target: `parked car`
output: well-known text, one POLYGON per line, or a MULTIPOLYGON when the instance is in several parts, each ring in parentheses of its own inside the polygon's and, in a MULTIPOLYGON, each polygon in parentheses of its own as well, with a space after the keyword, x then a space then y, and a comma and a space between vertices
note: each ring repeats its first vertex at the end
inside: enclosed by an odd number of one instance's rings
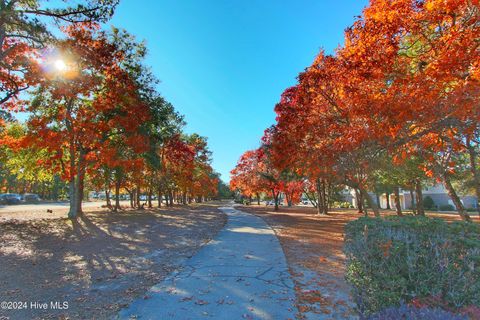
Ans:
POLYGON ((27 193, 23 195, 23 200, 28 203, 35 203, 40 201, 41 200, 38 194, 27 193))
POLYGON ((6 194, 0 194, 0 205, 7 204, 6 202, 5 195, 6 194))
POLYGON ((11 205, 12 204, 17 204, 21 203, 22 199, 20 195, 19 194, 15 194, 11 193, 13 194, 3 194, 2 197, 2 203, 11 205))
MULTIPOLYGON (((267 206, 271 205, 273 206, 275 205, 275 201, 273 200, 269 200, 271 201, 267 201, 266 204, 267 206)), ((278 203, 279 206, 283 206, 284 204, 283 200, 279 200, 278 203)))

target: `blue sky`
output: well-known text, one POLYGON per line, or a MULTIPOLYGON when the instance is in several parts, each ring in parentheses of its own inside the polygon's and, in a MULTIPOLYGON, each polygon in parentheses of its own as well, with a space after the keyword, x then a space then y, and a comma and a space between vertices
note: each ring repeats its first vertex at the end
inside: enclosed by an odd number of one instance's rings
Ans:
POLYGON ((310 64, 321 48, 330 53, 343 41, 343 30, 354 22, 354 16, 360 15, 363 7, 367 4, 367 0, 339 0, 335 1, 319 0, 180 0, 150 0, 146 1, 122 0, 110 24, 124 28, 138 37, 146 40, 149 51, 147 62, 161 81, 159 91, 185 116, 187 123, 186 132, 195 132, 207 137, 210 148, 213 152, 213 168, 222 174, 223 181, 229 181, 229 173, 242 153, 249 149, 257 148, 264 130, 275 122, 274 106, 284 89, 295 84, 297 74, 310 64))

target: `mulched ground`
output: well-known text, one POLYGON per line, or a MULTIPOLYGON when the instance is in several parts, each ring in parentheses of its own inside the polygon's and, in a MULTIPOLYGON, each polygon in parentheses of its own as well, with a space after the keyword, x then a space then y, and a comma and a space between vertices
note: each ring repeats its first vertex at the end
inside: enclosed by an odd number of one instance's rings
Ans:
POLYGON ((178 207, 171 209, 160 209, 129 211, 114 213, 104 211, 87 213, 76 221, 65 219, 45 219, 26 221, 18 221, 12 220, 0 223, 0 301, 22 302, 21 307, 27 307, 21 310, 0 310, 0 319, 111 319, 121 307, 125 306, 135 298, 142 297, 150 287, 159 282, 167 275, 180 266, 183 261, 195 254, 200 247, 214 237, 226 222, 226 216, 214 206, 203 205, 194 207, 178 207), (52 310, 50 304, 52 302, 68 302, 68 310, 52 310), (47 311, 38 309, 45 301, 48 305, 47 311), (37 309, 30 304, 38 301, 37 309))
MULTIPOLYGON (((352 209, 336 209, 327 216, 316 215, 316 209, 309 207, 281 207, 279 212, 275 212, 272 207, 251 205, 242 207, 239 209, 261 216, 275 231, 285 252, 296 287, 297 301, 299 312, 298 319, 356 319, 355 306, 349 295, 350 288, 344 280, 345 266, 345 257, 342 251, 344 240, 344 224, 363 216, 352 209)), ((459 220, 459 216, 452 214, 437 213, 431 214, 427 213, 428 216, 440 217, 449 220, 459 220)), ((393 215, 394 211, 384 211, 381 215, 393 215)), ((472 218, 478 223, 478 216, 472 218)))

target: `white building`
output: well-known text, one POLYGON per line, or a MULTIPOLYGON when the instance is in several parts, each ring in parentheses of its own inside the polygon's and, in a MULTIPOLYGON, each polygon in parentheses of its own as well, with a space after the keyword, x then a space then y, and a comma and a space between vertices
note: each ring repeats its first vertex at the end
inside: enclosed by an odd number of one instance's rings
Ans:
MULTIPOLYGON (((422 190, 423 198, 429 197, 433 200, 434 204, 437 208, 443 206, 450 205, 455 207, 454 203, 449 196, 443 184, 437 184, 433 186, 427 187, 422 190)), ((411 209, 411 195, 409 190, 400 189, 400 203, 403 210, 407 209, 411 209)), ((459 196, 465 208, 476 208, 476 204, 477 204, 475 196, 468 195, 466 196, 459 196)), ((385 193, 379 196, 379 206, 384 209, 387 208, 387 196, 385 193)), ((392 192, 389 196, 390 207, 393 209, 395 208, 395 196, 392 192)), ((352 203, 356 208, 356 200, 354 190, 350 190, 353 197, 352 203)), ((377 202, 377 197, 374 193, 370 193, 373 200, 377 202)))

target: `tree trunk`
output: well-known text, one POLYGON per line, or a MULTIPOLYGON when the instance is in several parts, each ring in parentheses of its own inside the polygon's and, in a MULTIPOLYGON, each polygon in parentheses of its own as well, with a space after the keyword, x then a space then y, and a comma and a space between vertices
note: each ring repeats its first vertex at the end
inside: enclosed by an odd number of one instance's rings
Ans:
POLYGON ((327 190, 326 186, 325 181, 323 178, 321 181, 322 205, 322 213, 323 215, 327 215, 328 213, 328 209, 329 203, 327 190))
POLYGON ((354 188, 355 194, 356 203, 357 205, 358 213, 362 213, 364 212, 363 207, 363 200, 362 196, 360 192, 357 188, 354 188))
POLYGON ((115 184, 115 204, 114 211, 116 211, 120 210, 120 181, 117 177, 115 184))
POLYGON ((83 203, 85 191, 85 177, 86 165, 84 161, 83 164, 81 167, 81 172, 79 184, 79 198, 76 200, 79 201, 78 207, 80 213, 83 213, 82 203, 83 203))
POLYGON ((321 180, 318 178, 317 177, 316 184, 317 203, 317 214, 322 215, 324 214, 324 210, 323 205, 324 207, 324 202, 322 188, 321 180))
POLYGON ((287 203, 287 206, 290 207, 292 206, 292 199, 293 193, 289 194, 290 193, 286 192, 285 195, 287 203))
POLYGON ((389 196, 390 198, 390 193, 388 192, 386 192, 386 209, 391 210, 390 200, 389 196))
POLYGON ((109 208, 113 207, 111 205, 110 195, 110 192, 106 187, 105 191, 106 201, 106 206, 109 208))
POLYGON ((75 179, 73 173, 70 178, 69 185, 69 206, 70 206, 68 214, 68 218, 72 219, 77 217, 77 206, 76 195, 77 193, 75 189, 75 179))
POLYGON ((399 187, 395 187, 394 189, 395 205, 396 212, 398 216, 403 216, 402 210, 401 207, 400 198, 399 187))
POLYGON ((464 221, 471 221, 470 217, 466 211, 462 203, 455 190, 454 189, 449 177, 448 173, 444 172, 443 174, 443 178, 445 186, 447 190, 447 192, 454 203, 459 214, 464 221))
POLYGON ((134 207, 133 200, 133 193, 129 191, 128 190, 129 197, 130 207, 132 208, 134 207))
POLYGON ((103 168, 105 169, 104 178, 104 188, 106 199, 106 206, 110 209, 112 209, 111 201, 110 196, 110 191, 111 187, 110 183, 111 177, 111 173, 107 168, 103 168))
POLYGON ((260 197, 259 193, 256 193, 257 205, 260 205, 260 197))
POLYGON ((423 216, 425 216, 425 213, 423 205, 423 198, 422 185, 419 179, 415 183, 415 188, 417 207, 417 214, 423 216))
POLYGON ((76 190, 77 196, 76 194, 77 208, 77 215, 83 214, 82 205, 84 190, 84 172, 85 168, 84 163, 84 155, 82 151, 80 153, 79 160, 77 176, 76 186, 76 190))
POLYGON ((467 139, 467 147, 469 154, 470 166, 470 170, 472 174, 474 183, 474 187, 477 199, 476 200, 476 205, 478 214, 480 215, 480 174, 477 169, 476 158, 476 152, 475 148, 471 143, 470 139, 467 139))
POLYGON ((169 193, 167 189, 167 192, 165 194, 165 202, 167 207, 169 207, 169 193))
POLYGON ((274 201, 274 210, 277 211, 278 211, 279 207, 278 204, 278 200, 279 192, 275 192, 274 188, 273 190, 272 188, 272 194, 274 201))
POLYGON ((83 150, 80 150, 78 160, 75 166, 75 156, 71 161, 72 169, 76 167, 76 173, 70 180, 70 209, 68 215, 69 218, 76 218, 80 214, 82 214, 83 187, 83 180, 85 167, 84 162, 85 159, 83 150))
POLYGON ((160 208, 162 205, 162 193, 160 187, 157 192, 158 200, 158 207, 160 208))
POLYGON ((373 200, 366 190, 360 188, 360 191, 363 198, 366 199, 367 202, 370 207, 374 213, 375 218, 376 217, 380 217, 379 209, 377 205, 373 200))
POLYGON ((412 189, 409 189, 411 204, 412 213, 416 215, 416 210, 415 199, 414 194, 412 189))
MULTIPOLYGON (((76 198, 77 193, 76 190, 76 186, 75 175, 73 171, 75 169, 76 155, 74 142, 73 138, 71 138, 69 151, 70 161, 69 194, 69 203, 70 201, 68 216, 71 219, 76 218, 78 212, 77 207, 77 203, 78 205, 76 198)), ((8 188, 7 187, 7 192, 9 192, 8 188)))
POLYGON ((333 203, 332 201, 333 197, 334 189, 332 186, 332 183, 329 181, 327 185, 327 191, 328 189, 327 196, 327 214, 331 208, 333 203))
POLYGON ((309 191, 305 189, 304 188, 304 193, 311 204, 316 208, 318 208, 318 203, 317 199, 313 196, 314 197, 311 197, 309 191))
POLYGON ((136 201, 135 199, 137 207, 138 208, 142 208, 141 201, 140 196, 141 198, 141 190, 139 186, 137 186, 136 189, 135 195, 136 197, 136 201))
POLYGON ((152 208, 152 192, 151 187, 148 191, 148 207, 151 208, 152 208))

